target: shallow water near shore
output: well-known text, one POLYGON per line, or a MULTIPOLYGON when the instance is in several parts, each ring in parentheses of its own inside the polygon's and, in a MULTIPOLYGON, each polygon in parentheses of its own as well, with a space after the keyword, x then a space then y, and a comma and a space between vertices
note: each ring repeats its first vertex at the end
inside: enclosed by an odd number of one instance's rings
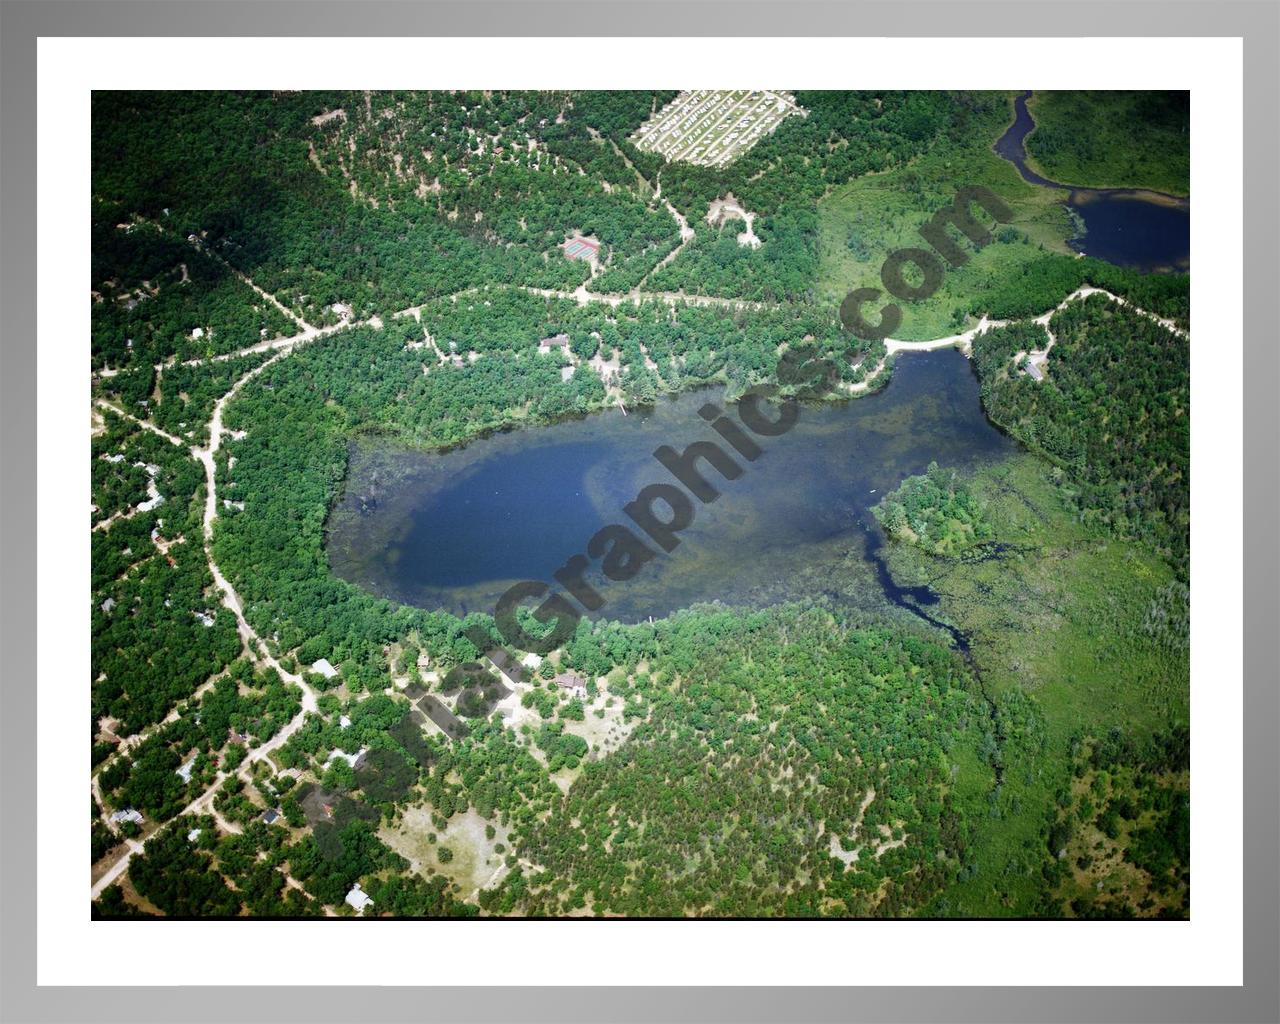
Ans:
POLYGON ((856 400, 803 407, 798 424, 781 438, 756 437, 763 454, 752 463, 736 455, 697 413, 708 401, 723 405, 719 388, 687 393, 624 416, 617 409, 550 426, 498 434, 453 451, 431 453, 360 440, 352 445, 346 489, 328 521, 328 554, 333 572, 378 596, 429 609, 491 613, 499 596, 514 582, 527 579, 554 583, 553 573, 607 523, 622 523, 647 540, 622 508, 647 484, 675 482, 652 452, 664 443, 680 451, 695 440, 715 440, 744 470, 731 481, 701 461, 704 476, 721 494, 712 504, 694 501, 695 517, 672 553, 659 553, 629 581, 608 582, 594 559, 585 577, 606 601, 592 616, 637 622, 701 602, 757 605, 823 595, 856 603, 901 604, 904 596, 878 567, 876 527, 868 510, 907 476, 922 472, 932 460, 965 470, 1011 453, 1016 445, 988 423, 980 407, 978 384, 969 362, 955 350, 900 355, 892 380, 882 392, 856 400))
POLYGON ((1122 188, 1096 189, 1046 179, 1028 166, 1024 140, 1036 125, 1026 105, 1029 92, 1015 98, 1015 119, 995 145, 995 153, 1015 165, 1023 179, 1031 184, 1065 191, 1064 201, 1082 229, 1070 244, 1077 251, 1117 265, 1136 268, 1146 272, 1186 272, 1190 269, 1189 246, 1190 202, 1185 199, 1147 190, 1122 188))

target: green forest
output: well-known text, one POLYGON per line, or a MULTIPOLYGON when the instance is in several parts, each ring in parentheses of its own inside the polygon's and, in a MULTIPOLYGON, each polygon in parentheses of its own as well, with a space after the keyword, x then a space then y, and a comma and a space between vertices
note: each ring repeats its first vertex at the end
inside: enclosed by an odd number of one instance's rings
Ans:
POLYGON ((975 365, 982 382, 984 405, 992 419, 1026 444, 1069 472, 1082 489, 1078 499, 1083 517, 1100 519, 1121 534, 1144 536, 1185 573, 1188 561, 1190 416, 1189 342, 1148 319, 1095 295, 1055 313, 1048 326, 1056 339, 1052 354, 1052 371, 1041 387, 1025 374, 1011 373, 1010 356, 1027 345, 1018 327, 996 329, 980 337, 975 347, 975 365))
POLYGON ((1036 93, 1027 105, 1035 117, 1036 127, 1027 140, 1027 151, 1034 162, 1050 179, 1083 187, 1128 187, 1145 188, 1185 197, 1190 191, 1190 157, 1187 139, 1190 129, 1190 94, 1186 92, 1074 91, 1036 93), (1080 131, 1081 124, 1089 124, 1089 131, 1080 131))
POLYGON ((916 545, 934 555, 957 556, 966 550, 991 538, 992 530, 983 509, 954 471, 942 469, 934 462, 929 465, 926 474, 907 478, 897 490, 885 496, 872 512, 890 537, 916 545))
MULTIPOLYGON (((1012 118, 1014 92, 793 92, 799 110, 724 167, 668 160, 633 140, 677 92, 98 92, 93 96, 91 494, 91 854, 95 917, 244 917, 1187 917, 1189 904, 1190 280, 1076 255, 1062 194, 1027 183, 992 147, 1012 118), (551 654, 503 653, 493 615, 398 604, 334 575, 325 546, 330 515, 345 493, 352 447, 370 441, 431 454, 581 418, 644 414, 667 396, 722 387, 726 406, 751 393, 816 400, 783 366, 831 366, 829 402, 875 402, 919 342, 967 332, 960 371, 1012 454, 957 465, 928 454, 868 502, 864 528, 885 542, 856 567, 833 560, 830 590, 797 577, 766 602, 699 603, 645 623, 586 617, 551 654), (990 187, 1014 212, 928 299, 907 303, 898 342, 857 338, 842 325, 839 302, 853 287, 881 286, 881 265, 967 185, 990 187), (708 216, 730 194, 754 219, 746 220, 708 216), (572 238, 599 243, 593 260, 566 256, 572 238)), ((1029 153, 1049 177, 1186 194, 1187 150, 1181 94, 1035 94, 1029 153), (1101 126, 1089 147, 1064 141, 1083 118, 1101 126), (1131 138, 1115 126, 1142 114, 1148 126, 1131 138)))

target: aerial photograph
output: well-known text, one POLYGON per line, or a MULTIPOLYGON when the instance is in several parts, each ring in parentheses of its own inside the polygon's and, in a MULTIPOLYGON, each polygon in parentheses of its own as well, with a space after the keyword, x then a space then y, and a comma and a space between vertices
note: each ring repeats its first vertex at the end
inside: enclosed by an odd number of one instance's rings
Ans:
POLYGON ((1186 92, 696 90, 95 92, 92 101, 90 454, 90 908, 93 919, 1190 919, 1190 95, 1186 92))

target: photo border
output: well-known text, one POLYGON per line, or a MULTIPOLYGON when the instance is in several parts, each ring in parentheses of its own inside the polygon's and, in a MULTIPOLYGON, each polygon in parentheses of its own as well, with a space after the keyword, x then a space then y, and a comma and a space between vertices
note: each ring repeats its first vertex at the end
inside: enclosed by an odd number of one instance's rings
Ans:
POLYGON ((1280 276, 1277 148, 1280 6, 1264 2, 958 4, 905 0, 890 4, 679 2, 666 32, 652 17, 657 4, 553 3, 260 2, 142 3, 134 0, 46 3, 5 1, 0 9, 0 218, 0 299, 4 313, 0 363, 0 449, 3 460, 3 532, 0 536, 0 651, 4 652, 4 684, 0 688, 0 788, 5 826, 0 836, 4 883, 0 909, 0 1019, 9 1020, 378 1020, 932 1020, 1275 1020, 1280 1007, 1276 976, 1280 906, 1280 771, 1276 633, 1280 568, 1274 524, 1280 501, 1276 388, 1280 381, 1273 295, 1280 276), (1099 13, 1097 36, 1236 36, 1244 39, 1245 125, 1245 246, 1244 563, 1244 986, 1233 988, 899 987, 743 988, 390 988, 359 986, 308 991, 294 987, 35 987, 35 978, 35 726, 35 397, 35 40, 41 36, 371 36, 812 35, 851 36, 851 58, 874 37, 946 36, 957 39, 957 59, 965 59, 963 36, 1088 36, 1089 9, 1099 13))

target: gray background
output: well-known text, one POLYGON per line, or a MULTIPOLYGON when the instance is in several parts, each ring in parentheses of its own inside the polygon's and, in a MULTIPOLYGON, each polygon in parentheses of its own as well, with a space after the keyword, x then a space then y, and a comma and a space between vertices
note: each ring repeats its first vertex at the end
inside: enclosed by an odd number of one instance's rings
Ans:
MULTIPOLYGON (((1273 1021, 1280 1019, 1280 874, 1278 870, 1280 739, 1277 521, 1280 430, 1277 426, 1277 283, 1280 279, 1277 148, 1280 12, 1275 2, 1158 2, 820 3, 804 2, 548 3, 306 2, 0 2, 0 311, 0 498, 3 502, 0 538, 0 797, 0 1018, 6 1021, 177 1021, 642 1020, 1273 1021), (998 54, 974 55, 964 36, 1231 36, 1245 38, 1245 580, 1244 988, 627 988, 587 993, 584 989, 342 988, 35 988, 35 679, 35 329, 35 39, 39 36, 431 36, 494 35, 850 35, 850 60, 876 36, 956 36, 956 61, 999 60, 998 54)), ((424 974, 448 954, 424 951, 424 974)), ((574 947, 572 924, 565 924, 565 949, 574 947)), ((849 948, 852 982, 858 950, 849 948)), ((652 969, 637 962, 637 981, 652 969)), ((340 946, 330 950, 340 971, 340 946)))

